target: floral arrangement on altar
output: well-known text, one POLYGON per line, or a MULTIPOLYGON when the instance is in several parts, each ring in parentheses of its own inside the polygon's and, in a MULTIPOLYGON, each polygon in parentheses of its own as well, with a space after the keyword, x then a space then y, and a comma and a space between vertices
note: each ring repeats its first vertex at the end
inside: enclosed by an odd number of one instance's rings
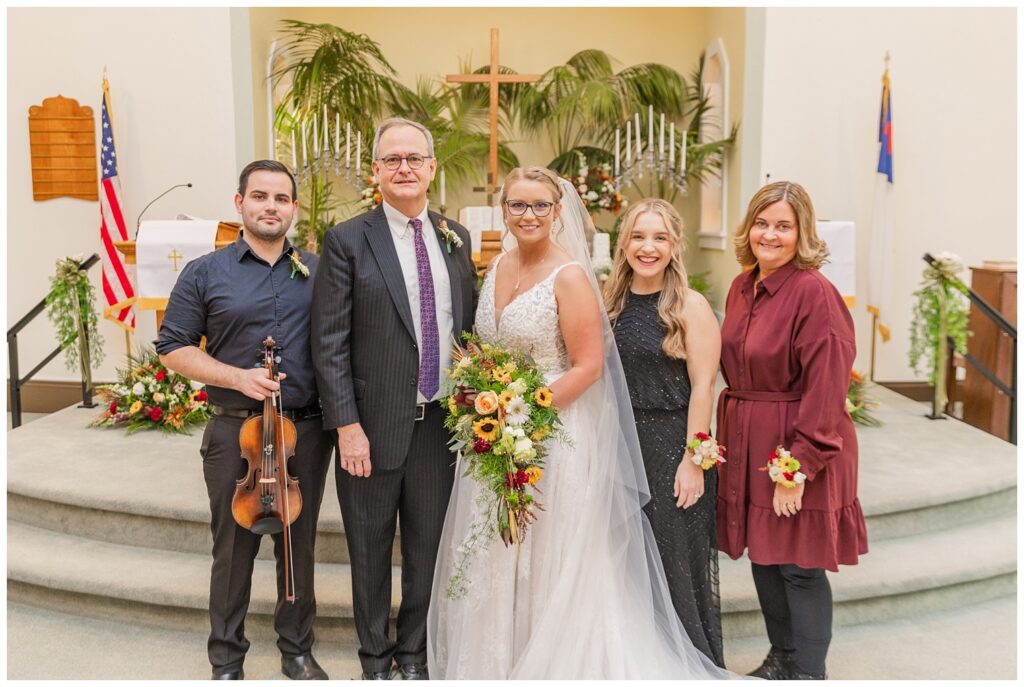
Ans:
POLYGON ((627 205, 627 201, 619 191, 612 173, 612 168, 610 164, 606 163, 590 166, 582 152, 576 151, 579 164, 576 176, 566 177, 575 187, 587 211, 593 213, 603 210, 611 212, 617 212, 627 205))
POLYGON ((365 185, 360 194, 360 199, 357 204, 361 211, 368 211, 374 209, 382 203, 383 198, 375 175, 367 175, 365 178, 365 185))
POLYGON ((100 427, 124 427, 129 434, 142 429, 158 429, 169 432, 190 433, 193 425, 204 424, 211 418, 208 397, 203 384, 191 381, 163 366, 152 349, 141 352, 138 358, 129 357, 129 369, 118 370, 119 381, 114 384, 97 387, 97 392, 106 408, 90 425, 100 427))
POLYGON ((851 370, 846 402, 846 410, 854 422, 865 426, 881 426, 881 422, 869 412, 877 407, 878 403, 868 395, 870 384, 859 372, 851 370))
POLYGON ((557 408, 553 406, 551 390, 546 387, 543 374, 528 356, 484 343, 475 335, 465 334, 466 347, 453 347, 453 367, 447 372, 452 387, 446 401, 449 410, 444 425, 453 432, 450 449, 461 453, 466 473, 482 486, 482 499, 478 502, 482 516, 471 527, 466 541, 459 548, 460 557, 448 586, 448 598, 462 598, 468 590, 466 575, 470 559, 475 551, 486 547, 496 534, 506 545, 521 544, 529 527, 543 508, 536 498, 544 472, 545 442, 556 437, 563 440, 557 408))

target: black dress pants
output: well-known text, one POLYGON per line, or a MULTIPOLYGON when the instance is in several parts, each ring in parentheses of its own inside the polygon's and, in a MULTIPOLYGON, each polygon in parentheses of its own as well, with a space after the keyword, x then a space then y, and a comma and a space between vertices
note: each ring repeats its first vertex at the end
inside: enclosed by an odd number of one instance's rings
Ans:
POLYGON ((832 616, 832 593, 824 568, 807 569, 791 564, 771 565, 765 566, 752 563, 753 577, 771 645, 777 649, 794 652, 795 661, 802 672, 820 674, 825 672, 825 661, 831 638, 832 616))
MULTIPOLYGON (((244 623, 250 599, 252 573, 262 537, 238 525, 232 516, 231 507, 237 480, 245 474, 246 465, 241 456, 238 436, 243 418, 213 416, 205 430, 201 451, 211 510, 211 529, 213 536, 213 561, 210 586, 210 609, 211 631, 208 642, 209 659, 215 673, 233 672, 241 668, 250 642, 245 638, 244 623)), ((296 453, 288 462, 289 472, 298 479, 303 508, 291 528, 291 547, 294 570, 293 585, 296 599, 294 603, 285 601, 283 547, 282 534, 273 535, 277 570, 277 598, 274 625, 279 637, 277 644, 283 656, 296 656, 310 651, 314 642, 313 630, 316 608, 314 590, 314 551, 317 521, 334 442, 331 433, 323 431, 320 417, 296 422, 297 436, 296 453)))
POLYGON ((372 470, 370 477, 355 477, 340 468, 335 469, 338 494, 351 563, 355 623, 360 644, 359 655, 364 672, 382 672, 390 670, 393 664, 426 663, 426 623, 437 553, 454 479, 454 457, 447 446, 450 435, 443 425, 446 409, 432 402, 427 407, 424 419, 415 423, 409 452, 403 464, 391 470, 373 465, 373 444, 370 448, 372 470), (397 523, 401 521, 402 599, 397 618, 395 638, 390 635, 389 626, 392 592, 392 554, 397 523))

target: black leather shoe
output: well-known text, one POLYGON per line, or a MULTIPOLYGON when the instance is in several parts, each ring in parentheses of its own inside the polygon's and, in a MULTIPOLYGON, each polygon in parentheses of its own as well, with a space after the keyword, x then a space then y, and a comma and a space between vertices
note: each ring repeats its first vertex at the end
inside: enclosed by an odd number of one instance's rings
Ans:
POLYGON ((772 647, 761 665, 747 676, 770 680, 782 680, 791 679, 791 675, 797 670, 792 651, 786 651, 772 647))
POLYGON ((325 680, 329 679, 326 673, 319 665, 310 652, 302 655, 289 657, 287 656, 282 656, 281 663, 283 674, 289 678, 295 680, 325 680))
POLYGON ((802 671, 798 668, 794 667, 794 669, 791 673, 789 679, 796 680, 828 680, 827 672, 817 673, 807 673, 802 671))
POLYGON ((408 680, 429 680, 428 670, 426 664, 414 663, 400 665, 398 671, 397 679, 408 680))
POLYGON ((391 680, 391 671, 379 671, 377 672, 363 672, 361 678, 363 680, 391 680))
POLYGON ((211 679, 216 680, 244 680, 244 673, 241 668, 237 670, 219 673, 215 672, 212 675, 211 679))

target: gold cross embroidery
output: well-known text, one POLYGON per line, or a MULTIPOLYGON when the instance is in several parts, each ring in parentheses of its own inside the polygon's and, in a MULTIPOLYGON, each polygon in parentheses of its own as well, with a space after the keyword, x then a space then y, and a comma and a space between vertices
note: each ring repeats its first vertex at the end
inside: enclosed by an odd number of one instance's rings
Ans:
POLYGON ((173 271, 176 272, 178 271, 178 265, 177 261, 185 256, 178 253, 176 249, 172 249, 172 253, 167 256, 173 263, 173 271))

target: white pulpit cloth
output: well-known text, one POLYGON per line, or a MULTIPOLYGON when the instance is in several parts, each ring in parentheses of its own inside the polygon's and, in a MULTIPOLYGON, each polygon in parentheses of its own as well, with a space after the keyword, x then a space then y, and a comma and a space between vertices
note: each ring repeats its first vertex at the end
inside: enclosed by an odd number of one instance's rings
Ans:
POLYGON ((816 225, 819 237, 826 242, 830 253, 829 262, 820 267, 821 273, 833 283, 843 297, 848 307, 852 308, 855 304, 856 284, 856 256, 855 223, 851 221, 841 221, 819 220, 816 225))
POLYGON ((141 222, 136 241, 137 278, 139 306, 142 309, 164 310, 171 291, 184 266, 190 261, 215 249, 218 222, 209 220, 182 221, 168 220, 155 220, 141 222))
POLYGON ((480 254, 483 231, 502 231, 504 227, 500 206, 468 206, 460 209, 458 217, 458 221, 469 231, 471 238, 471 251, 473 259, 477 260, 480 254))

